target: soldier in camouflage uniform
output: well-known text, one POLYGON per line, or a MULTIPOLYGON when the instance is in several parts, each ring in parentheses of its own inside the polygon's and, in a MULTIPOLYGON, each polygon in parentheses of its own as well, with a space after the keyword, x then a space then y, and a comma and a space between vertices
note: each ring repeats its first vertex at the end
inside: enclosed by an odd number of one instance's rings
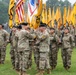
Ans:
MULTIPOLYGON (((31 69, 32 63, 32 52, 34 49, 34 39, 30 38, 29 37, 29 42, 30 52, 29 57, 28 68, 31 69)), ((33 29, 29 27, 29 24, 26 30, 30 33, 28 34, 33 34, 34 32, 34 30, 33 29)))
POLYGON ((70 25, 69 29, 70 31, 70 33, 74 38, 75 34, 75 30, 73 25, 70 25))
MULTIPOLYGON (((4 57, 4 61, 5 60, 6 54, 6 48, 9 41, 9 40, 8 41, 5 45, 4 57)), ((4 25, 2 25, 2 28, 6 35, 7 34, 8 35, 8 39, 9 39, 9 34, 4 28, 4 25)), ((4 41, 6 41, 7 39, 5 35, 4 41)))
POLYGON ((15 35, 16 31, 16 27, 14 25, 11 31, 9 41, 10 39, 11 48, 10 52, 12 65, 13 65, 13 70, 15 67, 15 57, 16 45, 15 35))
POLYGON ((50 74, 50 65, 49 61, 50 63, 49 58, 49 37, 48 39, 49 35, 46 29, 46 25, 45 24, 41 24, 39 30, 40 31, 37 36, 38 40, 40 41, 39 44, 39 55, 40 53, 39 58, 39 73, 35 75, 44 75, 45 68, 46 70, 47 68, 47 73, 50 74))
POLYGON ((57 61, 58 51, 58 45, 60 41, 59 37, 56 35, 55 30, 54 28, 50 28, 49 41, 50 39, 50 63, 52 70, 55 69, 56 65, 57 65, 57 61))
POLYGON ((21 30, 21 26, 13 26, 12 30, 10 34, 10 38, 11 48, 10 55, 11 53, 11 60, 13 67, 16 71, 19 71, 19 61, 18 57, 17 44, 17 40, 15 36, 18 32, 19 31, 21 30))
POLYGON ((28 25, 27 27, 28 23, 23 23, 21 24, 22 26, 22 30, 18 33, 20 34, 16 35, 16 37, 18 40, 18 47, 19 61, 19 67, 20 71, 19 75, 30 75, 26 73, 26 72, 28 68, 29 58, 30 52, 29 39, 30 38, 35 38, 30 34, 29 33, 27 30, 28 25))
POLYGON ((0 25, 0 63, 3 64, 4 64, 6 52, 6 46, 9 41, 9 35, 7 31, 3 30, 2 25, 1 23, 0 25))
POLYGON ((74 40, 74 36, 73 38, 69 31, 69 29, 65 28, 64 31, 64 35, 62 39, 62 53, 63 65, 66 70, 70 69, 71 63, 71 57, 74 45, 75 45, 74 40))
POLYGON ((22 26, 20 25, 15 27, 17 28, 15 35, 16 46, 15 57, 15 68, 18 73, 19 73, 19 60, 18 47, 18 39, 16 37, 17 33, 18 35, 22 28, 22 26))
MULTIPOLYGON (((34 53, 34 59, 36 66, 37 70, 39 70, 39 43, 38 38, 35 38, 34 41, 33 51, 34 53)), ((39 31, 37 28, 36 30, 34 30, 35 35, 37 35, 39 31)))

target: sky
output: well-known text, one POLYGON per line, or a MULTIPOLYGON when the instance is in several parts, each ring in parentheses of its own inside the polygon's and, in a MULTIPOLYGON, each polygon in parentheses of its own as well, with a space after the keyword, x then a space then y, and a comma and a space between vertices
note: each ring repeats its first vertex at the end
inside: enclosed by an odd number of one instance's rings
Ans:
MULTIPOLYGON (((76 2, 76 0, 67 0, 73 4, 76 2)), ((43 4, 44 3, 48 0, 43 0, 43 4)), ((63 1, 64 1, 65 0, 63 0, 63 1)))

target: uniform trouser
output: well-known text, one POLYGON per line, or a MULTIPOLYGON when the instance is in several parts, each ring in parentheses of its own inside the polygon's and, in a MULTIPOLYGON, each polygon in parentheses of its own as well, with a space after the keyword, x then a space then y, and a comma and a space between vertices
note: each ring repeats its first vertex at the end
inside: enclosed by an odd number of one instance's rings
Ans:
POLYGON ((30 50, 29 58, 28 67, 30 68, 32 65, 32 50, 30 50))
POLYGON ((69 69, 71 65, 71 61, 72 49, 70 48, 66 48, 68 49, 62 49, 61 55, 62 54, 63 65, 66 69, 68 67, 69 69))
POLYGON ((59 48, 51 48, 50 53, 50 66, 53 68, 55 68, 57 64, 57 62, 58 50, 57 49, 59 48))
POLYGON ((18 51, 15 51, 15 69, 18 70, 19 70, 19 58, 18 51))
POLYGON ((30 51, 28 50, 26 51, 22 51, 18 52, 19 56, 19 70, 25 72, 28 68, 29 59, 30 51))
POLYGON ((37 67, 39 70, 39 48, 35 48, 34 51, 34 59, 37 67))
POLYGON ((11 47, 10 56, 11 54, 11 61, 14 68, 15 68, 15 48, 11 47))
POLYGON ((49 53, 47 53, 43 52, 45 53, 40 53, 39 64, 39 69, 41 70, 50 69, 50 65, 49 61, 50 63, 49 58, 49 53))
POLYGON ((0 47, 0 63, 4 63, 6 55, 6 47, 0 47))

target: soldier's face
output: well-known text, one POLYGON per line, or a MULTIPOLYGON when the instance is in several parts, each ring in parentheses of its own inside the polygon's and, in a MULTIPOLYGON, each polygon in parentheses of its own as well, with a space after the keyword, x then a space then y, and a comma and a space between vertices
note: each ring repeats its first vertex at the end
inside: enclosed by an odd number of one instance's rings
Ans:
POLYGON ((50 30, 50 32, 52 35, 55 31, 54 30, 50 30))
POLYGON ((29 26, 24 26, 24 29, 27 30, 28 30, 29 26))
POLYGON ((67 29, 66 28, 64 32, 65 34, 69 33, 69 30, 67 29))
POLYGON ((46 28, 45 27, 41 27, 39 28, 41 32, 44 32, 46 28))
POLYGON ((16 28, 12 28, 12 31, 16 32, 14 31, 18 30, 16 28))

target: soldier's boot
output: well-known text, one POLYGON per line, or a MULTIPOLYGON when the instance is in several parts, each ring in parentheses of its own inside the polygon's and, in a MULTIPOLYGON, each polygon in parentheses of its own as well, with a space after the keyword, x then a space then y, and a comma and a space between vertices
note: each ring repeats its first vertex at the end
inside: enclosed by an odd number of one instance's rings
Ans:
POLYGON ((20 73, 20 71, 18 70, 16 70, 17 74, 19 75, 20 73))
POLYGON ((57 67, 55 66, 53 66, 52 65, 51 70, 53 70, 57 67))
POLYGON ((70 68, 70 66, 67 66, 67 67, 65 68, 68 72, 70 68))
POLYGON ((19 75, 23 75, 23 72, 21 71, 20 70, 19 75))
POLYGON ((47 69, 47 74, 51 74, 51 70, 49 69, 47 69))
POLYGON ((44 70, 40 70, 38 74, 35 75, 44 75, 44 70))
POLYGON ((18 75, 20 75, 20 72, 18 71, 16 71, 18 75))
POLYGON ((28 74, 25 72, 24 71, 23 75, 31 75, 29 74, 28 74))

